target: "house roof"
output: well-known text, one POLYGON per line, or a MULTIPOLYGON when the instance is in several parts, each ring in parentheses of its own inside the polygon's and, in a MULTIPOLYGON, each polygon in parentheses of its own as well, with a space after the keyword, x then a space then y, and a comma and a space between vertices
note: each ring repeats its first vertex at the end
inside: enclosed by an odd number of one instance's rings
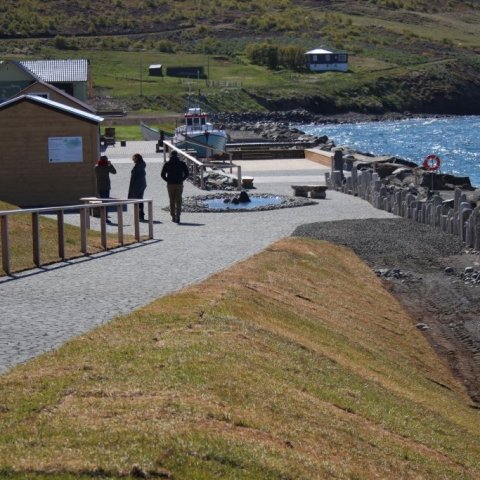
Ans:
POLYGON ((18 69, 22 71, 28 75, 30 77, 35 80, 41 80, 34 72, 30 70, 20 62, 18 61, 11 60, 8 60, 4 61, 0 61, 0 66, 6 65, 8 68, 8 65, 13 65, 18 69))
POLYGON ((59 95, 64 97, 72 102, 77 104, 82 108, 92 113, 95 113, 95 109, 89 105, 70 95, 64 91, 58 88, 53 85, 48 83, 41 80, 38 80, 33 83, 29 85, 19 92, 15 94, 13 98, 18 96, 27 95, 35 95, 31 92, 27 94, 27 91, 33 88, 41 88, 55 92, 59 95))
POLYGON ((19 61, 18 63, 20 64, 42 80, 49 83, 56 82, 86 82, 88 79, 88 60, 84 59, 71 59, 69 60, 47 60, 25 61, 19 61))
POLYGON ((61 103, 57 102, 34 95, 21 95, 0 104, 0 110, 2 110, 23 101, 27 101, 35 103, 51 109, 57 110, 65 113, 69 115, 75 116, 94 123, 98 123, 103 122, 104 118, 85 111, 74 108, 61 103))
POLYGON ((333 52, 323 49, 319 48, 306 52, 306 54, 332 54, 333 52))

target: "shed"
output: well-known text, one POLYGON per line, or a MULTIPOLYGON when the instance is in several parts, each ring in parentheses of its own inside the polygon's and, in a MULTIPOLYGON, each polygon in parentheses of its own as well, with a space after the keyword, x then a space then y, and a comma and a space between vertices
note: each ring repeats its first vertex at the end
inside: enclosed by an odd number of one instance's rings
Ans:
POLYGON ((185 66, 183 67, 167 67, 166 72, 167 76, 177 77, 194 78, 201 79, 206 78, 203 66, 185 66))
POLYGON ((0 199, 22 207, 66 205, 78 203, 80 197, 96 195, 94 166, 100 154, 100 130, 99 125, 103 118, 82 110, 35 95, 22 95, 0 104, 0 130, 2 134, 2 153, 0 163, 0 199))
POLYGON ((335 53, 325 49, 317 48, 318 49, 311 50, 305 53, 307 65, 310 70, 319 72, 324 71, 342 71, 344 72, 348 71, 348 54, 345 52, 337 52, 335 53))
POLYGON ((162 65, 160 64, 154 64, 149 66, 149 75, 152 76, 163 76, 162 67, 162 65))

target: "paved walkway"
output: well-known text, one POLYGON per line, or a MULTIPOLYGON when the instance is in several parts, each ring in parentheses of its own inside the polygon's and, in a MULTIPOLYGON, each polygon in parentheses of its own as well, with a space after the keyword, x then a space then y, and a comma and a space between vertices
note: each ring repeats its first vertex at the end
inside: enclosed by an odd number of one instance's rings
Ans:
MULTIPOLYGON (((273 242, 292 233, 296 226, 311 222, 366 218, 384 218, 393 217, 358 198, 327 190, 327 199, 319 201, 317 205, 260 212, 196 213, 183 213, 180 226, 171 222, 168 212, 162 209, 168 205, 165 185, 159 176, 163 159, 162 154, 155 154, 155 142, 127 142, 127 147, 107 148, 107 154, 117 168, 117 175, 112 176, 112 197, 125 198, 132 166, 131 155, 136 152, 142 153, 147 161, 147 188, 145 196, 154 200, 154 241, 25 272, 13 277, 0 277, 0 374, 12 366, 59 346, 67 340, 108 321, 120 314, 127 313, 156 299, 204 278, 260 251, 273 242)), ((296 182, 323 183, 325 168, 306 160, 240 161, 243 174, 253 176, 257 193, 292 194, 290 185, 296 182)), ((199 195, 202 191, 186 182, 184 196, 199 195)), ((126 213, 126 223, 131 225, 131 218, 126 213)), ((75 224, 77 215, 69 219, 75 224)), ((92 228, 97 220, 92 219, 92 228)))

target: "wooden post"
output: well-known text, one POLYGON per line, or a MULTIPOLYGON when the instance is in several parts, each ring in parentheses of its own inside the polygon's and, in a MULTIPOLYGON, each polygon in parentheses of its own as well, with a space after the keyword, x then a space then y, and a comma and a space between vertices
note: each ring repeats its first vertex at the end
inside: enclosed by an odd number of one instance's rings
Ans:
POLYGON ((134 224, 135 238, 137 242, 140 241, 140 233, 139 214, 139 203, 134 203, 134 224))
POLYGON ((10 266, 9 250, 8 221, 8 215, 4 215, 0 217, 1 221, 1 227, 2 249, 2 267, 5 273, 9 275, 11 271, 10 266))
POLYGON ((82 208, 81 212, 80 213, 80 226, 81 248, 81 252, 86 255, 88 254, 87 239, 87 218, 89 214, 89 211, 90 207, 86 207, 88 208, 82 208))
POLYGON ((65 251, 65 240, 64 217, 64 210, 57 210, 57 220, 58 242, 58 251, 59 257, 63 262, 66 258, 65 251))
POLYGON ((238 169, 237 174, 238 176, 237 183, 238 181, 237 190, 242 190, 242 181, 241 166, 238 166, 237 169, 238 169))
POLYGON ((123 227, 123 206, 121 205, 117 205, 117 213, 118 233, 118 240, 119 244, 123 246, 124 242, 123 227))
POLYGON ((108 249, 107 248, 107 242, 106 221, 107 214, 106 210, 107 208, 104 203, 100 208, 100 215, 101 237, 101 243, 104 250, 108 249))
POLYGON ((149 201, 148 204, 148 211, 149 229, 149 239, 153 239, 153 201, 149 201))
POLYGON ((33 260, 34 264, 38 267, 40 266, 40 243, 39 220, 39 215, 37 211, 32 214, 32 231, 33 253, 33 260))

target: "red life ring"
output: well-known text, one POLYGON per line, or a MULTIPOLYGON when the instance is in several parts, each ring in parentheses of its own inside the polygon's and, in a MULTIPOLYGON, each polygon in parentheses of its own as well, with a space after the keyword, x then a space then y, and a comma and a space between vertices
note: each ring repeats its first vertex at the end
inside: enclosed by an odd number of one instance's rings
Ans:
POLYGON ((424 159, 423 166, 424 169, 431 172, 437 171, 440 167, 441 162, 440 158, 436 155, 434 154, 430 154, 432 155, 429 155, 424 159))

